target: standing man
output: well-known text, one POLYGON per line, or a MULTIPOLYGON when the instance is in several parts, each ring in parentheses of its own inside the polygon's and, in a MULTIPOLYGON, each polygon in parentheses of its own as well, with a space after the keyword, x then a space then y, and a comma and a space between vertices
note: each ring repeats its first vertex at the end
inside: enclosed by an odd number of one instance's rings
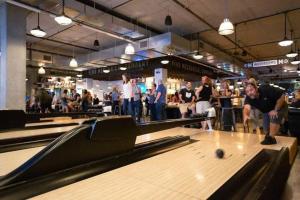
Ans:
POLYGON ((186 88, 181 89, 179 95, 180 102, 179 106, 182 117, 183 118, 184 118, 186 113, 190 110, 193 113, 191 114, 195 114, 196 110, 195 103, 195 93, 193 89, 192 91, 192 86, 191 82, 187 82, 186 84, 186 88))
POLYGON ((263 113, 263 127, 265 134, 266 132, 266 137, 262 144, 275 144, 276 142, 274 137, 278 132, 281 124, 284 118, 287 119, 288 107, 285 101, 284 95, 283 91, 278 88, 273 87, 269 85, 263 85, 258 88, 255 82, 251 81, 247 83, 245 89, 246 95, 247 95, 244 103, 243 116, 245 125, 247 121, 250 117, 251 106, 255 107, 263 113))
POLYGON ((156 119, 158 120, 162 120, 166 119, 165 109, 166 103, 166 89, 161 80, 158 81, 158 86, 156 91, 157 95, 155 101, 154 101, 156 109, 156 119))

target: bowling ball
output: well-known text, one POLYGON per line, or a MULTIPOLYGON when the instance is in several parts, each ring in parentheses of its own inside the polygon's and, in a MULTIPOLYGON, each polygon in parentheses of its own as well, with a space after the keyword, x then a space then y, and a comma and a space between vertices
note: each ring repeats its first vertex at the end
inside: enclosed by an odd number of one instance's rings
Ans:
POLYGON ((223 158, 225 153, 223 149, 217 149, 215 153, 216 153, 217 158, 221 158, 219 159, 223 158))

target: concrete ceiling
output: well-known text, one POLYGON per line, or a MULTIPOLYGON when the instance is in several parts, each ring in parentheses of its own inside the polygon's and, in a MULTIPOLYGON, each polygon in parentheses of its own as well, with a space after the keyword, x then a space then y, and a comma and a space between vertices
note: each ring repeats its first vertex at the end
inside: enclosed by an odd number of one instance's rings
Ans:
MULTIPOLYGON (((231 56, 235 50, 235 46, 232 42, 220 35, 215 31, 181 6, 180 3, 213 26, 217 28, 222 21, 224 16, 228 16, 233 23, 237 24, 236 29, 236 41, 234 33, 228 38, 236 42, 248 52, 247 56, 241 56, 242 49, 236 48, 240 55, 235 55, 235 60, 239 60, 246 63, 254 61, 271 59, 276 58, 283 58, 286 53, 290 51, 290 47, 281 47, 276 43, 284 37, 284 16, 283 12, 289 11, 287 14, 288 19, 287 30, 293 29, 294 38, 299 42, 300 34, 300 0, 229 0, 225 1, 219 0, 137 0, 95 0, 96 3, 155 29, 163 33, 170 31, 178 35, 188 38, 193 38, 198 32, 200 39, 204 44, 204 51, 206 42, 218 48, 215 52, 207 51, 217 59, 220 54, 226 53, 231 56), (172 15, 173 25, 168 29, 164 24, 164 19, 167 14, 172 15)), ((100 41, 101 49, 104 49, 128 43, 74 24, 66 27, 57 25, 50 15, 41 14, 40 26, 47 32, 46 38, 75 45, 81 47, 76 47, 47 40, 27 36, 27 42, 30 43, 32 48, 40 48, 53 52, 60 52, 72 56, 73 52, 77 55, 82 55, 90 53, 94 50, 93 43, 96 38, 100 41)), ((142 36, 136 39, 148 37, 157 34, 139 26, 89 6, 85 6, 81 3, 75 0, 66 0, 66 6, 65 11, 67 15, 77 20, 85 22, 108 31, 124 35, 133 32, 142 36)), ((24 2, 55 13, 61 13, 61 1, 51 0, 24 0, 18 2, 24 2)), ((27 16, 27 33, 37 25, 37 14, 32 12, 27 16)), ((275 73, 282 73, 285 68, 293 69, 297 66, 287 65, 276 68, 275 73)), ((262 74, 269 71, 263 69, 258 69, 262 74)), ((117 60, 114 57, 110 60, 117 60)))

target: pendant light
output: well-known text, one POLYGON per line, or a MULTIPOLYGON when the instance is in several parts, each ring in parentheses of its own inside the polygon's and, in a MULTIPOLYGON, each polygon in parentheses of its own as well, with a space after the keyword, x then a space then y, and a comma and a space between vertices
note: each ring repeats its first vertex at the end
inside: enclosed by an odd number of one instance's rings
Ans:
POLYGON ((284 17, 285 17, 284 22, 284 29, 285 35, 283 40, 278 43, 279 45, 285 47, 286 46, 290 46, 293 42, 293 40, 287 38, 286 31, 286 23, 287 17, 285 12, 284 17))
POLYGON ((165 18, 165 25, 168 26, 172 26, 172 19, 170 15, 167 15, 165 18))
POLYGON ((39 13, 37 13, 38 21, 38 26, 30 31, 31 34, 36 37, 43 37, 47 34, 46 33, 43 29, 40 28, 39 23, 40 19, 39 21, 39 13))
POLYGON ((197 51, 193 56, 194 59, 199 60, 203 58, 203 55, 200 54, 200 46, 199 33, 197 35, 197 41, 198 39, 197 44, 197 51))
MULTIPOLYGON (((293 51, 292 44, 291 46, 291 50, 287 55, 286 53, 286 57, 291 58, 293 58, 297 56, 299 54, 297 52, 293 51)), ((292 30, 291 32, 291 39, 292 37, 292 30)), ((296 41, 295 43, 295 50, 296 48, 296 41)))
POLYGON ((169 60, 165 59, 160 62, 163 64, 168 64, 169 62, 169 60))
POLYGON ((127 55, 131 55, 135 54, 135 50, 132 44, 130 43, 129 42, 125 49, 125 54, 127 55))
MULTIPOLYGON (((234 33, 234 27, 230 20, 227 18, 225 18, 222 23, 221 23, 219 27, 218 32, 221 35, 229 35, 233 33, 234 33)), ((226 8, 225 9, 227 13, 228 11, 228 3, 226 0, 225 4, 226 8)), ((228 16, 228 13, 225 14, 228 16)))
POLYGON ((296 56, 293 60, 292 62, 291 60, 291 64, 296 65, 300 64, 299 52, 299 48, 298 50, 298 55, 296 59, 296 56))
POLYGON ((100 45, 99 40, 97 38, 94 42, 94 47, 97 47, 97 49, 100 45))
POLYGON ((239 78, 237 81, 238 86, 239 85, 243 84, 242 83, 242 82, 239 78))
POLYGON ((75 58, 74 53, 74 47, 73 49, 73 57, 70 62, 69 65, 71 67, 78 67, 78 64, 75 58))
POLYGON ((219 78, 217 78, 216 83, 215 82, 216 86, 220 86, 221 84, 219 78))
POLYGON ((125 67, 120 67, 120 70, 124 71, 128 68, 125 67))
POLYGON ((109 73, 111 71, 107 69, 104 69, 103 72, 105 73, 109 73))
POLYGON ((62 0, 62 15, 60 16, 55 17, 55 21, 59 24, 64 26, 69 25, 72 23, 72 19, 71 19, 65 15, 64 11, 65 1, 66 0, 62 0))
POLYGON ((42 65, 38 70, 38 74, 42 75, 46 73, 45 69, 44 69, 42 65))
POLYGON ((230 34, 234 33, 234 27, 231 21, 227 18, 225 18, 221 24, 218 31, 220 35, 230 35, 230 34))

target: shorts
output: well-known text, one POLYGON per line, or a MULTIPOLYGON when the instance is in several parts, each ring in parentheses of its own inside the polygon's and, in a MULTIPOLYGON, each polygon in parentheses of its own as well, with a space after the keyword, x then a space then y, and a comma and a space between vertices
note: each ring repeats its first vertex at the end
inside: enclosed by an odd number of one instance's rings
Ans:
POLYGON ((196 103, 196 113, 201 114, 202 114, 208 111, 209 108, 211 108, 211 103, 210 105, 209 101, 200 101, 196 103))
POLYGON ((264 132, 268 133, 269 131, 269 127, 270 123, 278 124, 282 124, 283 120, 283 119, 287 120, 288 112, 288 105, 285 103, 282 108, 278 111, 278 117, 276 118, 270 118, 269 114, 267 113, 263 113, 263 126, 264 132))
POLYGON ((189 103, 185 103, 183 104, 179 104, 179 108, 181 113, 185 113, 189 111, 188 110, 196 109, 195 108, 195 104, 191 104, 191 106, 189 103))

